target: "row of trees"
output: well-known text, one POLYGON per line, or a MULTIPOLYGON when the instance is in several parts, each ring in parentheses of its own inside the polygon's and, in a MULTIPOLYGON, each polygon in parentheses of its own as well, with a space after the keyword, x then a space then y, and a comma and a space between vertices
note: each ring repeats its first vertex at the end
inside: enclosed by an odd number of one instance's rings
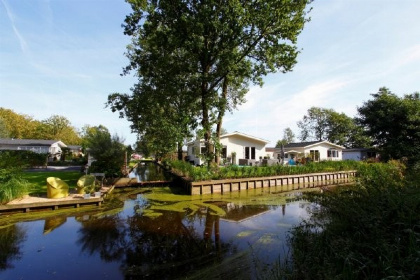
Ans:
POLYGON ((157 154, 163 154, 178 147, 179 152, 185 139, 192 136, 191 132, 201 127, 206 147, 205 155, 208 162, 216 158, 213 152, 220 136, 225 113, 234 109, 243 102, 250 83, 262 85, 262 76, 279 71, 285 73, 292 70, 299 52, 296 45, 298 36, 307 21, 308 4, 312 1, 276 0, 239 0, 219 1, 167 0, 163 1, 147 0, 127 0, 133 11, 125 18, 124 33, 133 39, 126 52, 130 63, 124 70, 123 75, 132 72, 139 77, 130 94, 115 93, 108 96, 108 104, 112 111, 117 111, 132 123, 131 127, 148 146, 153 148, 157 154))
POLYGON ((89 148, 89 154, 94 157, 96 161, 91 171, 106 172, 109 174, 118 174, 121 170, 124 160, 125 152, 132 153, 131 145, 127 147, 123 144, 124 140, 117 135, 112 135, 106 127, 102 125, 96 126, 85 125, 80 131, 73 127, 68 119, 62 116, 54 115, 47 119, 40 121, 36 120, 29 116, 16 113, 10 109, 0 108, 0 138, 32 139, 55 140, 60 140, 67 144, 74 145, 81 145, 85 151, 89 148))
POLYGON ((72 126, 70 121, 66 118, 58 115, 54 115, 44 120, 36 120, 30 116, 16 113, 12 110, 0 107, 0 138, 31 139, 60 140, 68 144, 76 145, 81 143, 81 138, 76 128, 72 126))
MULTIPOLYGON (((297 125, 300 130, 300 140, 305 141, 316 141, 327 140, 333 143, 349 148, 372 147, 377 148, 384 160, 408 158, 411 161, 420 161, 420 102, 419 93, 408 94, 400 97, 390 91, 389 89, 382 87, 378 92, 371 95, 372 99, 363 103, 363 105, 357 108, 358 114, 353 118, 349 117, 343 113, 339 113, 331 109, 315 107, 310 108, 307 113, 297 125)), ((295 141, 295 136, 291 128, 285 129, 283 139, 277 142, 277 147, 295 141)))

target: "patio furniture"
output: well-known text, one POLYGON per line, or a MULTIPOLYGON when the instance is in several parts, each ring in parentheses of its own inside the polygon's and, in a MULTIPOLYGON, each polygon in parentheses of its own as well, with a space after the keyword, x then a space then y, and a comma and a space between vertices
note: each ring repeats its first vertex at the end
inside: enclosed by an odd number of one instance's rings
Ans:
POLYGON ((59 178, 55 177, 49 177, 46 179, 47 183, 47 197, 50 198, 63 198, 68 196, 69 192, 69 188, 68 184, 59 178))
POLYGON ((76 189, 78 194, 82 194, 89 193, 95 188, 95 185, 96 177, 92 175, 82 175, 77 182, 77 187, 76 189))

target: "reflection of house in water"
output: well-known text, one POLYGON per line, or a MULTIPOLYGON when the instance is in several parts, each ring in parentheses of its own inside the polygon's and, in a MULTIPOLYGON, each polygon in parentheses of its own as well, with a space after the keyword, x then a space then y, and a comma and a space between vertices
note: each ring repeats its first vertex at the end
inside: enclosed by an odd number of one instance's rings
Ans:
POLYGON ((50 233, 52 231, 62 225, 67 221, 67 217, 65 216, 56 216, 54 217, 49 217, 45 219, 44 228, 44 229, 43 233, 46 234, 50 233))
POLYGON ((265 213, 271 210, 271 207, 270 207, 266 205, 255 205, 251 206, 239 204, 236 204, 232 202, 226 204, 226 214, 221 220, 233 222, 240 222, 265 213))

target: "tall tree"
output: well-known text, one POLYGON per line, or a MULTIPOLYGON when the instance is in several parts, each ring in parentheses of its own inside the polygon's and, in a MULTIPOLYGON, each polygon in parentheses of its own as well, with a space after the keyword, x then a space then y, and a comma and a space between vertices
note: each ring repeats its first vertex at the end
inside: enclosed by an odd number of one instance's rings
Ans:
POLYGON ((363 103, 358 109, 358 115, 357 120, 360 125, 362 125, 368 135, 372 137, 374 143, 380 150, 382 160, 408 158, 410 162, 419 161, 420 157, 420 96, 419 92, 399 97, 393 93, 386 87, 381 87, 377 93, 371 94, 373 99, 363 103))
POLYGON ((2 120, 4 119, 0 117, 0 138, 9 138, 10 132, 8 130, 5 120, 2 120))
POLYGON ((43 139, 60 140, 67 144, 80 144, 81 140, 75 128, 72 126, 70 121, 66 117, 57 115, 52 115, 52 116, 42 121, 42 127, 41 129, 43 133, 43 139))
POLYGON ((276 148, 280 148, 282 144, 285 145, 291 143, 293 143, 295 140, 295 135, 291 128, 289 127, 288 127, 284 129, 283 133, 283 137, 282 139, 277 141, 276 146, 276 148))
POLYGON ((315 141, 327 140, 328 131, 329 123, 329 117, 332 111, 333 110, 316 107, 311 107, 301 121, 298 122, 297 125, 300 129, 300 139, 303 141, 317 140, 315 141))
POLYGON ((30 116, 24 114, 20 114, 16 113, 12 110, 0 107, 0 117, 4 122, 5 129, 8 131, 8 135, 10 138, 23 139, 40 139, 39 127, 41 124, 40 122, 35 120, 30 116))
POLYGON ((328 109, 316 107, 311 107, 301 121, 299 121, 297 125, 301 129, 300 134, 300 139, 303 141, 318 141, 327 140, 333 143, 344 146, 348 148, 363 147, 370 147, 371 143, 370 138, 364 134, 363 129, 357 125, 354 119, 349 117, 343 113, 338 113, 332 109, 328 109))
MULTIPOLYGON (((135 69, 141 83, 156 86, 155 81, 165 81, 165 84, 173 84, 175 89, 185 88, 185 91, 177 91, 181 98, 189 100, 192 105, 198 105, 193 115, 201 114, 196 120, 200 119, 203 128, 207 154, 211 158, 211 142, 212 128, 217 122, 221 124, 224 113, 233 104, 227 95, 229 87, 239 89, 239 98, 246 91, 248 81, 262 85, 262 76, 276 71, 289 72, 295 64, 298 51, 296 45, 297 37, 306 22, 307 6, 312 0, 295 1, 291 0, 280 1, 276 0, 257 1, 243 0, 206 1, 184 0, 158 1, 154 0, 144 1, 128 0, 134 12, 126 17, 124 29, 125 33, 133 38, 133 42, 128 48, 127 54, 131 64, 125 68, 125 74, 135 69)), ((167 96, 168 90, 155 92, 167 96)))
POLYGON ((96 160, 92 167, 91 171, 104 172, 111 176, 118 174, 121 174, 121 168, 124 164, 124 155, 126 148, 123 143, 125 141, 117 135, 111 136, 108 129, 102 125, 97 126, 85 126, 83 129, 83 147, 88 150, 88 153, 96 160))

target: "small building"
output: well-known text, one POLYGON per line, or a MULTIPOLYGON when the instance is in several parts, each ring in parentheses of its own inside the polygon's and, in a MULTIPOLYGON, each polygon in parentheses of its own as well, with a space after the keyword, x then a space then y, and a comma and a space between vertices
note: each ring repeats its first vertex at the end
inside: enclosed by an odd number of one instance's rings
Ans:
MULTIPOLYGON (((313 161, 331 160, 335 161, 342 160, 343 152, 345 149, 345 147, 332 143, 328 141, 324 140, 325 141, 315 141, 307 142, 291 143, 284 145, 283 149, 284 157, 284 163, 288 163, 291 159, 291 162, 298 160, 298 159, 309 158, 313 161)), ((273 158, 281 159, 282 148, 267 148, 266 151, 272 154, 273 158)))
MULTIPOLYGON (((253 165, 258 163, 262 158, 267 157, 265 146, 269 141, 256 137, 238 132, 234 132, 220 136, 220 144, 222 145, 221 158, 225 163, 245 165, 253 165)), ((198 139, 187 144, 187 156, 189 161, 195 165, 202 165, 205 161, 199 156, 205 152, 205 144, 203 139, 198 139)))
POLYGON ((366 148, 350 148, 352 149, 347 149, 343 150, 343 160, 354 160, 359 161, 368 159, 372 159, 372 158, 376 159, 377 155, 376 151, 374 149, 366 148))
POLYGON ((59 160, 61 156, 62 152, 62 148, 68 147, 62 141, 52 140, 27 139, 6 139, 2 138, 4 139, 0 139, 0 150, 26 150, 31 151, 36 153, 40 153, 49 154, 49 160, 59 160))

